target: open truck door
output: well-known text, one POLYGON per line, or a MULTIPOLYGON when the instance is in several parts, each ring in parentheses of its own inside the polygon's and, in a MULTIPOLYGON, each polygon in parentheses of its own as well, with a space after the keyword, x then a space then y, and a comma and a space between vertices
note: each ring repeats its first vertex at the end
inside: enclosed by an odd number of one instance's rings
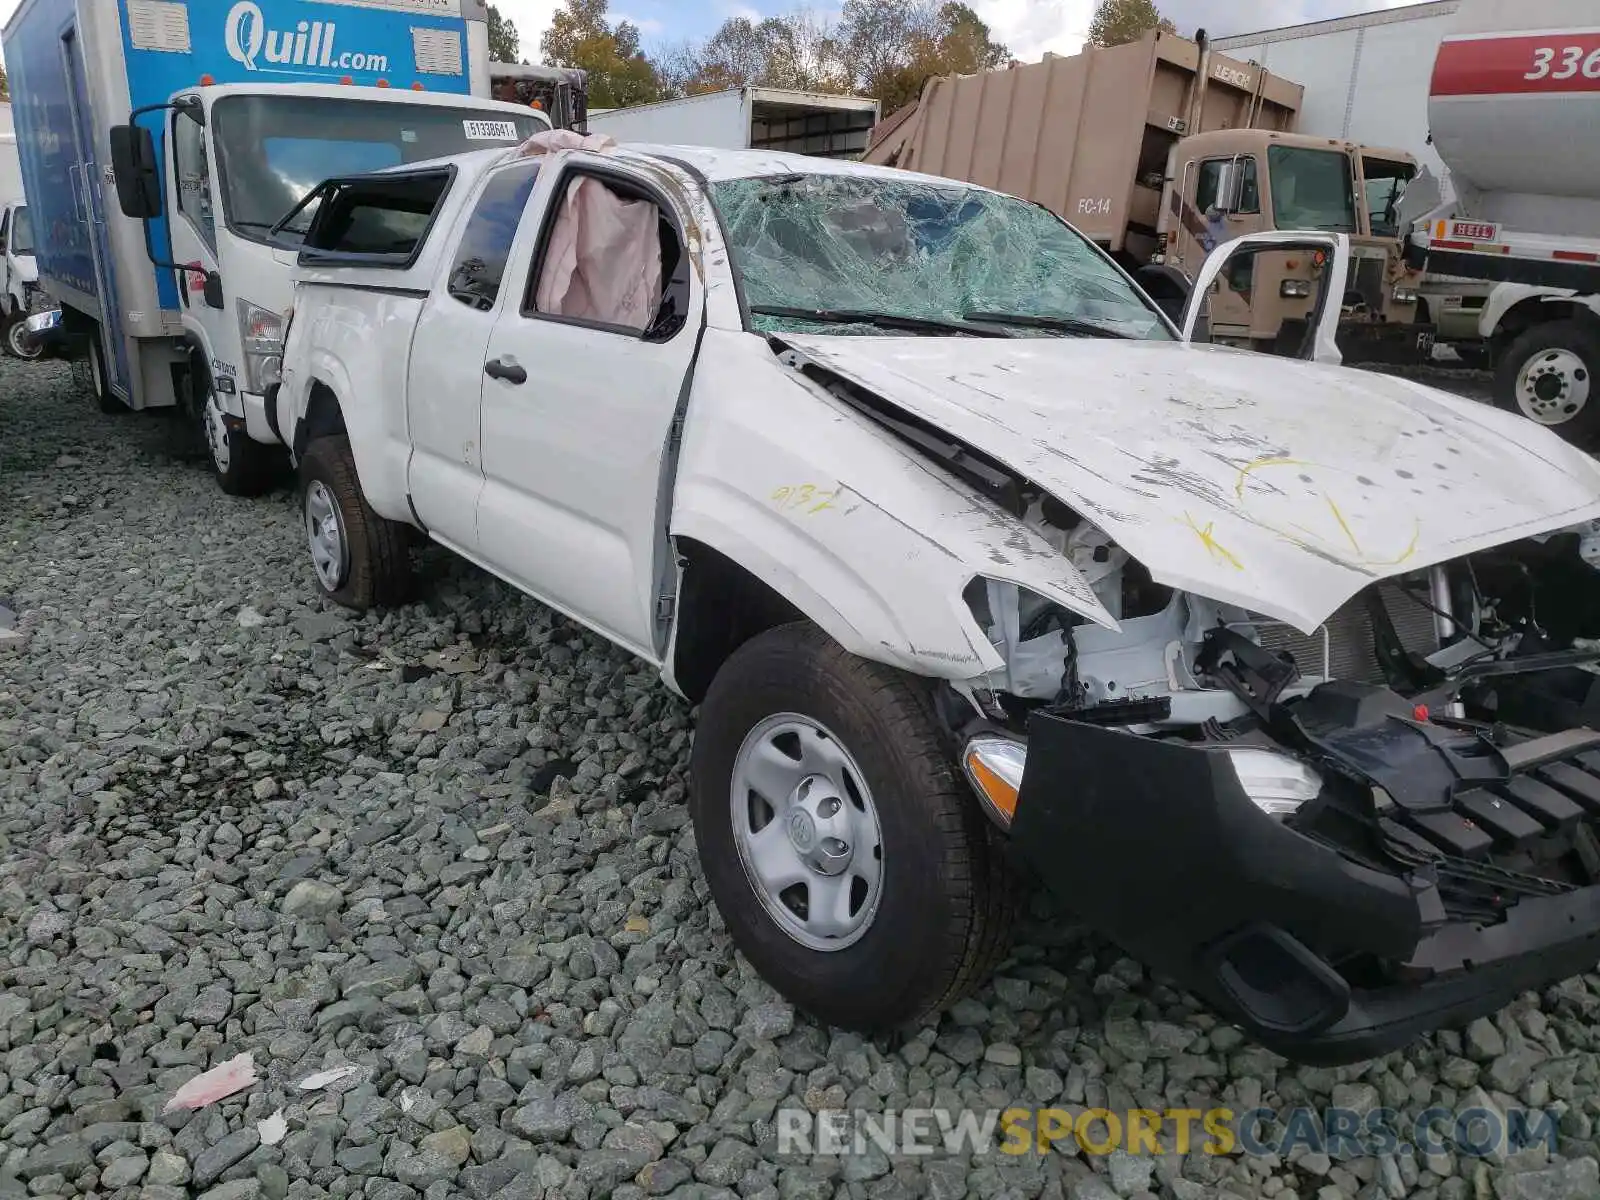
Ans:
POLYGON ((1271 231, 1245 235, 1222 244, 1208 255, 1196 278, 1184 312, 1181 329, 1185 342, 1209 341, 1210 301, 1226 271, 1233 269, 1238 261, 1261 253, 1291 251, 1325 256, 1303 338, 1297 347, 1284 346, 1288 356, 1337 365, 1344 361, 1337 340, 1342 308, 1342 282, 1347 276, 1351 255, 1348 235, 1310 231, 1271 231))

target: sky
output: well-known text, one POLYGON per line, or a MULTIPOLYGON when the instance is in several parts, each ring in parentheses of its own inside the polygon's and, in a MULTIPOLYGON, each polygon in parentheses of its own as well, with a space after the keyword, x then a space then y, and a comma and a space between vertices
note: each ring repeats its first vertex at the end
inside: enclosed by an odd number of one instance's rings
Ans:
MULTIPOLYGON (((838 0, 611 0, 612 17, 630 20, 640 28, 645 47, 703 39, 730 16, 784 15, 805 7, 822 17, 838 12, 838 0)), ((1187 35, 1202 27, 1213 37, 1406 5, 1412 0, 1157 0, 1158 7, 1187 35)), ((1020 60, 1035 62, 1046 50, 1068 55, 1080 50, 1097 0, 969 0, 973 7, 1020 60)), ((515 23, 522 38, 523 57, 537 62, 540 38, 562 0, 495 0, 501 11, 515 23)), ((20 0, 0 0, 0 25, 9 17, 20 0)))
MULTIPOLYGON (((1157 0, 1157 6, 1186 36, 1203 27, 1212 37, 1350 15, 1359 12, 1405 6, 1413 0, 1157 0)), ((823 17, 838 10, 837 2, 809 0, 610 0, 613 16, 629 19, 640 28, 645 46, 704 38, 730 16, 783 15, 804 7, 823 17)), ((997 36, 1022 61, 1036 61, 1046 50, 1062 54, 1077 53, 1084 41, 1097 0, 968 0, 997 36)), ((495 0, 501 11, 517 24, 525 57, 535 61, 540 37, 563 0, 495 0)), ((0 11, 13 1, 0 0, 0 11)))

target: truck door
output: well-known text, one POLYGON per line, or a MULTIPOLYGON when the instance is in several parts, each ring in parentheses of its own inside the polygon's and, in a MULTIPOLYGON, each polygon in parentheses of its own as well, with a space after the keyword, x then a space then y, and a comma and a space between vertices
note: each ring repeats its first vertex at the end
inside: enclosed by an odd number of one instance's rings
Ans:
POLYGON ((68 171, 77 222, 86 230, 92 256, 101 311, 99 345, 110 391, 125 401, 133 400, 129 350, 122 334, 121 307, 106 228, 101 171, 95 155, 96 141, 84 64, 76 30, 69 30, 61 40, 70 87, 68 93, 78 158, 68 171))
POLYGON ((478 551, 477 510, 484 484, 481 418, 482 368, 489 339, 504 304, 515 310, 520 298, 515 284, 506 281, 506 266, 538 175, 539 162, 523 160, 491 172, 472 204, 467 222, 449 258, 446 286, 434 288, 425 304, 412 343, 407 386, 408 419, 412 445, 408 476, 412 502, 421 520, 434 536, 464 553, 474 556, 478 551))
POLYGON ((483 361, 482 441, 485 484, 477 521, 484 558, 529 591, 656 663, 656 555, 665 532, 659 509, 669 439, 696 353, 705 313, 700 273, 691 269, 683 216, 648 178, 603 159, 580 156, 544 168, 561 174, 549 181, 536 246, 521 244, 506 287, 516 286, 516 302, 504 305, 483 361))
POLYGON ((165 209, 171 215, 168 225, 173 261, 194 268, 177 281, 181 316, 184 327, 200 344, 215 387, 224 393, 236 392, 238 364, 221 360, 221 348, 234 344, 238 336, 228 337, 224 322, 238 319, 226 307, 219 309, 208 304, 204 296, 207 273, 219 270, 216 214, 221 211, 205 127, 186 111, 176 110, 168 114, 167 140, 170 147, 165 209))
MULTIPOLYGON (((1216 247, 1239 236, 1261 231, 1263 222, 1257 163, 1253 156, 1246 154, 1211 157, 1187 163, 1182 178, 1185 193, 1179 238, 1181 267, 1195 272, 1216 247)), ((1255 256, 1243 255, 1233 258, 1211 297, 1210 317, 1212 337, 1220 339, 1249 338, 1255 292, 1255 256)))

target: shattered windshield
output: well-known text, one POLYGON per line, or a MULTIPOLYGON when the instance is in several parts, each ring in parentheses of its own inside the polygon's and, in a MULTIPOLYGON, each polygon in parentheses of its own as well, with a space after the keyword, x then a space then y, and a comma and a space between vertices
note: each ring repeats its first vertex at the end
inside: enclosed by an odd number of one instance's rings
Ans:
POLYGON ((726 180, 712 186, 756 331, 904 335, 911 333, 1027 337, 1082 336, 1171 340, 1158 314, 1102 252, 1046 210, 1015 198, 953 184, 947 186, 909 179, 816 174, 726 180))
MULTIPOLYGON (((511 147, 549 126, 540 115, 372 100, 240 95, 221 98, 214 107, 215 142, 221 163, 224 198, 229 224, 244 237, 260 240, 313 189, 327 178, 375 171, 483 149, 511 147)), ((301 213, 288 235, 303 236, 314 214, 314 206, 301 213)))

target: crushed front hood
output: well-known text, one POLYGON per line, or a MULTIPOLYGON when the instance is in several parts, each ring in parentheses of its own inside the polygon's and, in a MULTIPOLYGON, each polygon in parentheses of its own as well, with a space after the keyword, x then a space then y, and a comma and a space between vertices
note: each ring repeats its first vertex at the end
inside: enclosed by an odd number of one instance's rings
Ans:
POLYGON ((1080 339, 995 339, 784 335, 781 340, 804 356, 984 452, 1080 512, 1137 558, 1159 582, 1288 622, 1307 634, 1371 582, 1600 516, 1600 464, 1530 421, 1402 379, 1215 347, 1080 339))

